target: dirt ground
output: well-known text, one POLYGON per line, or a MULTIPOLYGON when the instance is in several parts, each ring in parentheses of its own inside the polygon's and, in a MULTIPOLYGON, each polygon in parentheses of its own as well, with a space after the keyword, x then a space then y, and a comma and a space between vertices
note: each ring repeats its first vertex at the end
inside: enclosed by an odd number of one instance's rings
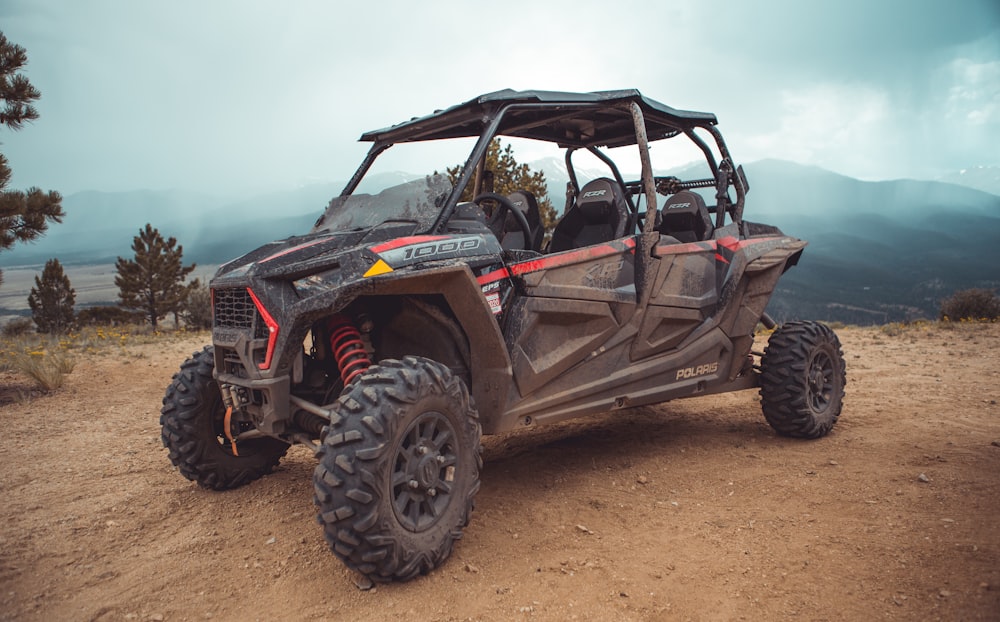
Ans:
MULTIPOLYGON (((164 389, 180 362, 201 346, 200 339, 171 340, 81 360, 57 393, 0 407, 0 619, 8 620, 783 620, 998 620, 1000 610, 1000 324, 839 330, 848 364, 848 391, 842 418, 829 437, 811 442, 778 438, 763 421, 755 391, 680 401, 485 439, 481 493, 467 533, 443 568, 411 582, 360 590, 353 575, 328 551, 315 520, 310 479, 315 460, 304 448, 294 448, 274 474, 241 489, 220 493, 200 489, 173 470, 159 439, 158 411, 164 389)), ((0 384, 16 384, 22 379, 6 374, 0 384)))

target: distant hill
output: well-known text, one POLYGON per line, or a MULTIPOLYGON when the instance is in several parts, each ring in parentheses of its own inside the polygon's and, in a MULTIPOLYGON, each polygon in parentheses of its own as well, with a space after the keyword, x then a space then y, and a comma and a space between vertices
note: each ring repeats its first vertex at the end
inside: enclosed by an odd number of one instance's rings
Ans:
MULTIPOLYGON (((902 180, 865 182, 821 169, 778 160, 766 160, 745 165, 750 186, 744 218, 777 226, 787 233, 810 241, 799 264, 784 276, 768 310, 778 319, 807 318, 865 324, 936 316, 941 300, 957 290, 972 287, 1000 288, 1000 196, 947 182, 902 180)), ((131 240, 147 222, 183 244, 185 260, 205 264, 220 264, 269 241, 307 232, 331 198, 340 193, 345 182, 334 182, 240 200, 174 191, 142 191, 123 193, 81 192, 64 198, 66 219, 35 244, 20 245, 0 255, 1 266, 40 265, 54 256, 67 265, 111 264, 117 256, 131 256, 131 240)), ((550 159, 530 163, 533 169, 545 171, 553 204, 561 213, 567 176, 562 160, 550 159)), ((397 171, 373 180, 364 190, 373 191, 415 177, 397 171)), ((662 172, 686 178, 704 176, 683 168, 662 172)), ((607 173, 600 171, 579 171, 581 183, 607 173)))
POLYGON ((751 187, 744 216, 749 220, 774 224, 787 233, 810 241, 799 264, 783 277, 769 309, 778 319, 808 318, 866 324, 936 316, 941 300, 960 288, 1000 286, 1000 197, 951 183, 906 180, 865 182, 812 167, 774 160, 758 162, 745 166, 751 187))
POLYGON ((185 261, 217 263, 219 257, 247 251, 273 238, 276 232, 284 237, 293 233, 294 218, 311 212, 313 219, 321 213, 332 192, 328 187, 307 187, 290 192, 234 202, 227 199, 177 191, 144 191, 115 193, 83 192, 67 196, 63 201, 65 216, 63 224, 51 225, 46 235, 35 243, 19 245, 0 255, 3 266, 40 264, 55 256, 65 265, 109 263, 119 256, 131 257, 132 238, 149 222, 166 237, 174 236, 183 247, 185 261))
POLYGON ((44 263, 47 259, 55 257, 65 264, 82 263, 104 263, 120 255, 130 254, 131 240, 147 222, 153 224, 166 236, 175 235, 184 245, 187 235, 198 228, 191 218, 220 204, 220 198, 187 192, 142 190, 142 191, 112 193, 88 191, 73 194, 63 198, 64 220, 62 224, 50 225, 47 233, 38 242, 18 245, 0 255, 3 266, 44 263))
POLYGON ((966 186, 996 195, 1000 195, 1000 166, 978 166, 953 172, 940 178, 938 181, 966 186))
MULTIPOLYGON (((268 242, 308 231, 332 198, 340 194, 346 181, 305 186, 284 192, 277 192, 239 200, 180 191, 141 191, 112 193, 89 191, 69 195, 62 200, 66 216, 62 224, 51 226, 45 236, 35 243, 18 245, 0 255, 0 266, 6 267, 41 264, 54 256, 67 265, 99 264, 112 262, 119 256, 131 257, 132 238, 149 222, 166 237, 174 236, 183 247, 185 260, 201 263, 220 263, 241 255, 268 242)), ((393 171, 377 176, 361 187, 360 191, 373 191, 411 179, 413 175, 393 171)))

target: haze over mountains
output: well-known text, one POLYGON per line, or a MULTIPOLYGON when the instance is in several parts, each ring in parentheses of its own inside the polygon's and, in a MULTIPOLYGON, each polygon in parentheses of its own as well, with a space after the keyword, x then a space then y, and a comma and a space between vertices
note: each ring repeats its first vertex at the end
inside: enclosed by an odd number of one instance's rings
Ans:
MULTIPOLYGON (((784 276, 768 310, 778 319, 807 318, 865 324, 936 316, 941 299, 962 288, 1000 286, 1000 167, 980 167, 951 175, 944 181, 861 181, 817 168, 784 161, 766 160, 745 165, 750 186, 744 218, 777 226, 787 233, 810 241, 801 262, 784 276)), ((179 191, 139 191, 123 193, 83 192, 64 197, 65 220, 34 244, 20 245, 0 255, 3 267, 40 264, 55 256, 67 266, 112 263, 117 256, 131 257, 131 240, 147 222, 183 245, 185 260, 209 265, 224 262, 272 240, 306 232, 345 182, 334 182, 240 200, 235 200, 179 191)), ((538 161, 531 168, 546 171, 553 206, 561 210, 566 177, 560 162, 538 161)), ((397 174, 398 179, 372 180, 372 186, 387 186, 414 175, 397 174)))

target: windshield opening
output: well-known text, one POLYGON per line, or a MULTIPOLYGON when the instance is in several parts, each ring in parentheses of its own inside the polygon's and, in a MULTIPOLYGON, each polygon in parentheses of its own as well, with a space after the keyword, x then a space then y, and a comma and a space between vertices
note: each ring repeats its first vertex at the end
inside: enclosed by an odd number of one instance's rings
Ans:
MULTIPOLYGON (((387 223, 405 222, 414 224, 414 233, 429 233, 454 190, 453 184, 460 178, 463 166, 476 144, 477 137, 460 138, 400 143, 393 145, 378 156, 350 196, 334 197, 314 228, 314 232, 365 230, 387 223)), ((545 182, 542 188, 533 190, 539 199, 550 198, 557 218, 564 209, 566 183, 569 179, 565 163, 565 150, 554 143, 506 136, 500 136, 502 150, 510 147, 516 161, 544 174, 545 182)), ((709 178, 713 176, 704 154, 686 135, 651 142, 650 151, 654 176, 689 180, 709 178)), ((579 186, 599 177, 615 178, 607 164, 584 149, 576 149, 571 158, 579 186)), ((625 182, 631 187, 641 178, 641 167, 636 145, 601 149, 617 165, 625 182)), ((470 200, 476 177, 472 174, 461 200, 470 200)), ((697 189, 714 204, 714 189, 697 189)), ((642 192, 636 192, 635 200, 640 211, 645 198, 642 192)), ((701 135, 709 147, 714 147, 713 137, 701 135)), ((497 191, 504 184, 497 179, 497 191)))
POLYGON ((432 227, 454 187, 449 180, 448 169, 463 164, 475 145, 475 138, 456 139, 395 144, 378 156, 351 195, 334 197, 315 226, 313 232, 354 231, 367 229, 391 222, 410 222, 416 225, 415 232, 426 232, 432 227))

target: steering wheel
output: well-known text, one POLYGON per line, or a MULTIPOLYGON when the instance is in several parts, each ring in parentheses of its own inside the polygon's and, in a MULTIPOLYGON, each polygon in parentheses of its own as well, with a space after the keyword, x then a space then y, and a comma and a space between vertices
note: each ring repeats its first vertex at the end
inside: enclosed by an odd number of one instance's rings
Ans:
POLYGON ((519 209, 506 196, 491 192, 478 194, 472 201, 481 207, 481 202, 488 200, 496 202, 500 208, 494 210, 487 225, 502 243, 506 213, 512 213, 523 235, 523 248, 530 251, 532 238, 530 226, 524 213, 519 209))

